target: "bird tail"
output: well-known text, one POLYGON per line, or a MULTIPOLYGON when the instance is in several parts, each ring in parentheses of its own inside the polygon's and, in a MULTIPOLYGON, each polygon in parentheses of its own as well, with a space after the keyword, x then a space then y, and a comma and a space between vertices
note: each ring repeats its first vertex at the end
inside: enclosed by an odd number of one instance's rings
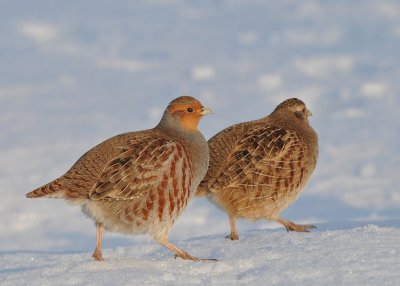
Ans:
POLYGON ((59 179, 57 179, 53 181, 28 193, 26 195, 27 198, 38 198, 42 197, 51 198, 60 198, 64 197, 65 193, 64 186, 61 184, 59 179))

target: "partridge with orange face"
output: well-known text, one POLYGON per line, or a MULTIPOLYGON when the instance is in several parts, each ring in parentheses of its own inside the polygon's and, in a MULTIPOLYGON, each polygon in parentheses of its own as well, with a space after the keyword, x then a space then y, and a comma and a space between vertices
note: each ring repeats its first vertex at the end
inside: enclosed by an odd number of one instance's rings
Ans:
POLYGON ((308 118, 311 114, 302 101, 295 98, 282 101, 270 115, 258 120, 238 124, 227 128, 217 134, 208 141, 210 153, 210 163, 208 171, 197 192, 198 196, 206 195, 210 200, 229 215, 231 232, 227 237, 233 240, 239 239, 235 222, 236 218, 258 219, 263 218, 274 220, 284 225, 288 231, 295 231, 304 232, 316 227, 309 225, 299 225, 280 217, 279 213, 295 201, 303 190, 316 165, 318 154, 318 136, 309 124, 308 118))
POLYGON ((160 122, 155 128, 143 131, 120 134, 101 143, 84 154, 71 168, 67 173, 55 180, 27 194, 28 198, 46 197, 51 198, 63 198, 70 202, 81 204, 83 212, 95 221, 97 228, 97 240, 96 247, 93 257, 97 260, 102 260, 101 242, 102 238, 102 229, 128 234, 137 234, 148 233, 154 239, 165 246, 181 258, 192 260, 200 260, 175 246, 168 241, 168 234, 174 222, 184 210, 207 170, 209 160, 207 144, 205 139, 197 127, 202 116, 212 112, 208 109, 203 107, 201 103, 193 97, 183 96, 174 100, 168 105, 160 122))

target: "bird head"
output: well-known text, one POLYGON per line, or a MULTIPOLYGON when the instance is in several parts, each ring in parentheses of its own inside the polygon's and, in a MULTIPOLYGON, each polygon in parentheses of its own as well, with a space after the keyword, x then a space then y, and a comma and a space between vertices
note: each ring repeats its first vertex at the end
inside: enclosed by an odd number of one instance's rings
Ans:
POLYGON ((165 111, 175 119, 181 123, 182 127, 188 130, 197 130, 198 123, 203 116, 212 113, 211 109, 205 107, 196 99, 190 96, 182 96, 172 100, 165 111))
POLYGON ((295 98, 291 98, 286 100, 281 103, 275 108, 274 113, 276 112, 280 112, 291 113, 297 118, 304 121, 308 122, 308 117, 312 115, 311 111, 308 110, 305 104, 302 100, 295 98))

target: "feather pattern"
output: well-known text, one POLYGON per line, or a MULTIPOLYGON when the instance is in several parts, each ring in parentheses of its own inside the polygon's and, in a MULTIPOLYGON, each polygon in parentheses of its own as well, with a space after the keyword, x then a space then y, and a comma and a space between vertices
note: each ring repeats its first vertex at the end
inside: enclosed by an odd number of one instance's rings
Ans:
POLYGON ((182 96, 172 101, 167 107, 159 124, 152 129, 142 131, 125 133, 113 137, 97 145, 83 155, 64 175, 49 183, 27 194, 28 198, 46 197, 55 198, 63 198, 72 203, 81 204, 83 212, 93 219, 96 223, 97 229, 97 238, 96 249, 93 256, 96 260, 102 260, 101 247, 101 234, 103 229, 129 234, 147 233, 183 259, 200 260, 168 242, 168 235, 172 225, 185 208, 205 174, 209 163, 208 147, 205 139, 197 128, 198 123, 203 115, 209 114, 210 110, 203 107, 199 101, 189 96, 182 96))
MULTIPOLYGON (((265 218, 269 219, 280 220, 279 213, 296 200, 306 184, 315 167, 318 154, 318 146, 317 135, 308 122, 309 112, 302 101, 295 99, 289 99, 280 104, 270 115, 261 119, 242 123, 226 128, 208 141, 210 153, 210 162, 209 169, 197 192, 197 195, 207 195, 209 199, 223 210, 230 216, 233 229, 234 219, 241 217, 251 219, 265 218)), ((238 234, 230 234, 236 237, 238 234)))

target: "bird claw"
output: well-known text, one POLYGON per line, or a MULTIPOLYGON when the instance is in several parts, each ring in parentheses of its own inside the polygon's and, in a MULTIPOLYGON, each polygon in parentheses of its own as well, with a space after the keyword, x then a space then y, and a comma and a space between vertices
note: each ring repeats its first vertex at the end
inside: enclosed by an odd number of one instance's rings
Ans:
POLYGON ((237 235, 230 234, 226 236, 225 239, 235 240, 239 240, 239 236, 237 235))
POLYGON ((294 224, 294 223, 289 225, 285 225, 287 232, 293 231, 298 232, 310 232, 311 229, 316 229, 317 227, 313 225, 306 225, 294 224))
POLYGON ((97 261, 103 261, 104 259, 102 256, 102 254, 97 252, 94 252, 92 256, 93 259, 97 261))

